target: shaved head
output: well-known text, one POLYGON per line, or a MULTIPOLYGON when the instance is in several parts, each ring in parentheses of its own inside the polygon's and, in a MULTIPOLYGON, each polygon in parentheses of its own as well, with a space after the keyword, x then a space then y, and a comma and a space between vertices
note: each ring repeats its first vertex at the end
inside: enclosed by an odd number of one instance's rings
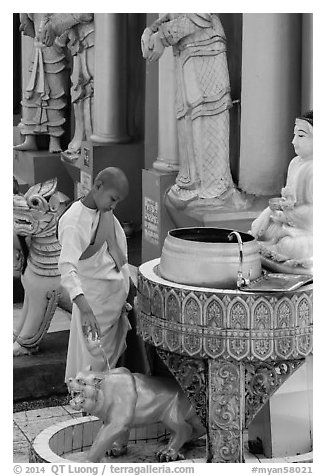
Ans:
POLYGON ((107 167, 98 173, 94 181, 96 185, 102 184, 105 189, 110 188, 114 188, 119 194, 122 200, 128 195, 129 189, 129 185, 128 180, 124 172, 120 169, 116 167, 107 167))

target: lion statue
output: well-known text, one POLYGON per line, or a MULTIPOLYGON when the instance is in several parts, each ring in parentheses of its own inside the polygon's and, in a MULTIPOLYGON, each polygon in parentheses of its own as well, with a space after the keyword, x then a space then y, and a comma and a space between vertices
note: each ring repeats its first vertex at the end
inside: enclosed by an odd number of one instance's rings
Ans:
POLYGON ((71 407, 76 410, 81 410, 99 418, 103 423, 89 451, 85 456, 85 461, 94 462, 100 462, 107 452, 111 456, 119 456, 127 453, 127 446, 131 427, 135 427, 157 422, 162 422, 171 433, 168 444, 157 452, 158 461, 174 461, 185 458, 179 451, 186 442, 198 438, 206 433, 205 429, 186 396, 174 379, 148 376, 138 373, 132 373, 123 366, 103 373, 88 371, 79 372, 75 378, 70 378, 67 384, 72 398, 70 402, 71 407))

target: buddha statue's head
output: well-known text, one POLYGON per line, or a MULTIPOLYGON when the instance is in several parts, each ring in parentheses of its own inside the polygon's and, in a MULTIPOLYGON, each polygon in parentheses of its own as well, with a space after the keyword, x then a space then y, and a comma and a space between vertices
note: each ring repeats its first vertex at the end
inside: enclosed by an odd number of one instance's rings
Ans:
POLYGON ((292 142, 295 151, 297 155, 304 159, 306 158, 312 159, 313 155, 313 111, 309 111, 303 115, 296 118, 295 122, 294 131, 294 137, 292 142))

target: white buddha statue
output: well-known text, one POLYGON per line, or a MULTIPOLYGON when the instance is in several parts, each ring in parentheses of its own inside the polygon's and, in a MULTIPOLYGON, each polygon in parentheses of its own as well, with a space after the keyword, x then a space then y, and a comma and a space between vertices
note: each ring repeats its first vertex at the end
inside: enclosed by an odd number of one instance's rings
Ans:
POLYGON ((261 248, 261 255, 271 261, 282 264, 294 273, 301 269, 307 272, 312 272, 313 246, 313 111, 309 112, 295 120, 293 144, 297 156, 289 163, 286 185, 281 192, 281 197, 274 198, 269 201, 269 206, 253 221, 250 232, 259 240, 261 248))

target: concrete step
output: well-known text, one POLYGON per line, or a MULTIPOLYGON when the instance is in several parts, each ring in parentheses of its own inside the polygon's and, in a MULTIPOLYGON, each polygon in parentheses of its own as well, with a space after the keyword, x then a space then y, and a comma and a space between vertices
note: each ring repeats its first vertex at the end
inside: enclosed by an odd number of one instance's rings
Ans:
POLYGON ((13 362, 13 396, 14 402, 33 399, 46 398, 55 395, 66 394, 67 390, 64 381, 65 370, 69 331, 65 330, 62 331, 48 333, 41 342, 38 354, 14 357, 13 362))

